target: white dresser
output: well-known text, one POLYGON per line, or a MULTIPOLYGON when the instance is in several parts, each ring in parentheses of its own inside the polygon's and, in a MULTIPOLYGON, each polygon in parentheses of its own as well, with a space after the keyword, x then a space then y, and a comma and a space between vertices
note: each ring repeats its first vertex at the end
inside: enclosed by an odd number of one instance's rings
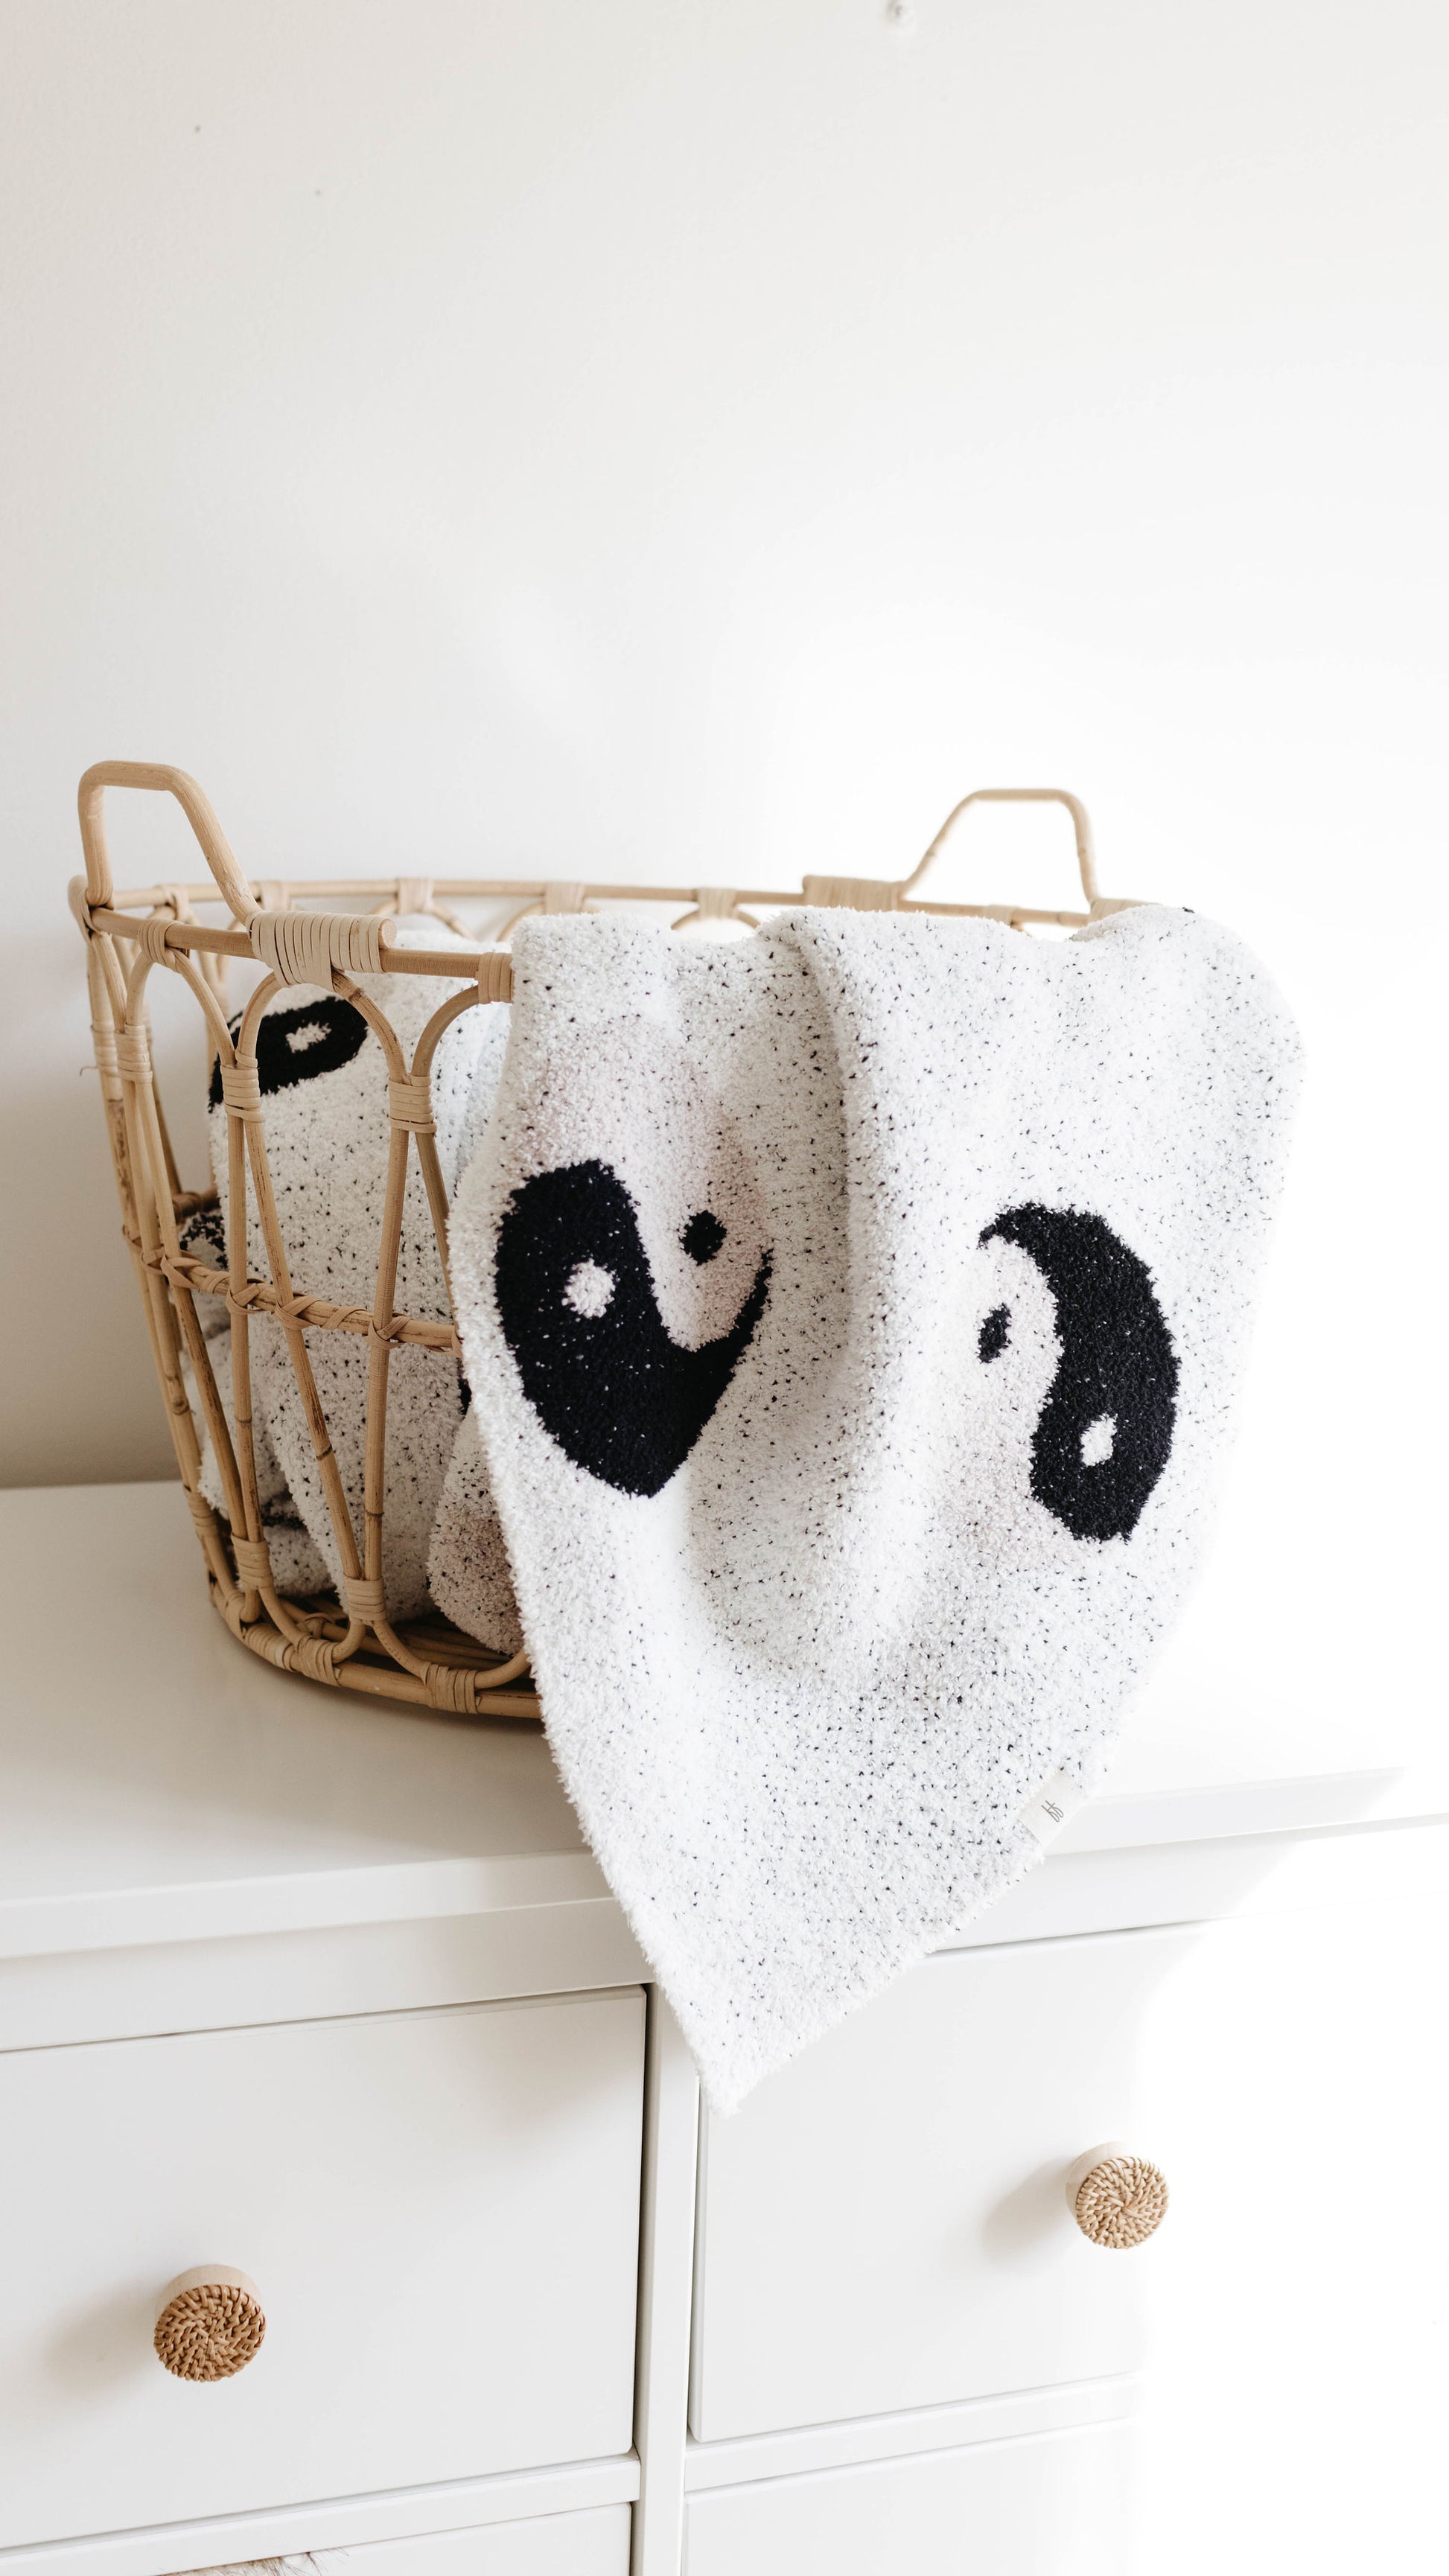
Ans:
POLYGON ((1040 1869, 978 1925, 762 2088, 734 2121, 701 2123, 691 2067, 534 1734, 397 1713, 276 1676, 235 1647, 204 1603, 179 1490, 134 1486, 0 1496, 6 1599, 0 1801, 0 2576, 153 2576, 287 2555, 372 2576, 970 2576, 1338 2576, 1435 2564, 1446 2385, 1445 1994, 1449 1789, 1402 1694, 1373 1704, 1348 1641, 1238 1667, 1223 1587, 1208 1586, 1132 1726, 1106 1793, 1072 1822, 1040 1869), (180 2273, 231 2266, 254 2280, 268 2325, 255 2359, 214 2385, 171 2377, 151 2348, 158 2295, 180 2273), (1062 2183, 1076 2157, 1121 2139, 1163 2167, 1172 2201, 1161 2231, 1129 2253, 1092 2246, 1074 2225, 1062 2183))

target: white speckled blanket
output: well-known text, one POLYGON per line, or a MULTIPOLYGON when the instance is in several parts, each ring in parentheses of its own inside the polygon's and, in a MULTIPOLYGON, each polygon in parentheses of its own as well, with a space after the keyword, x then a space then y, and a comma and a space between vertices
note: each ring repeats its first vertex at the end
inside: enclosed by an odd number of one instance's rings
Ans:
POLYGON ((1058 944, 985 923, 809 910, 735 945, 692 945, 607 919, 530 920, 516 937, 513 1027, 495 1119, 460 1185, 450 1248, 468 1377, 555 1754, 590 1839, 671 1999, 720 2108, 974 1914, 1038 1854, 1023 1814, 1054 1772, 1091 1786, 1120 1717, 1193 1573, 1279 1175, 1298 1063, 1295 1030, 1269 980, 1230 933, 1181 912, 1142 906, 1058 944))

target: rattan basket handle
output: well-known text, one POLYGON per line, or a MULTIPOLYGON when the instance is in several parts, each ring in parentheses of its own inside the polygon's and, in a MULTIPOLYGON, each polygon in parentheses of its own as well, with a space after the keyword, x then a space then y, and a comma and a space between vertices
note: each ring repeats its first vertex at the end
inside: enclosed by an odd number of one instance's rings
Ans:
POLYGON ((1070 791, 1056 788, 983 788, 970 792, 952 810, 910 876, 903 882, 902 893, 914 888, 935 859, 960 818, 971 806, 986 802, 1055 803, 1065 808, 1072 821, 1078 866, 1083 892, 1089 910, 1100 903, 1090 819, 1081 800, 1070 791))
POLYGON ((1155 2233, 1167 2211, 1169 2194, 1162 2170, 1121 2141, 1109 2141, 1087 2152, 1072 2165, 1066 2177, 1066 2197, 1078 2227, 1090 2242, 1110 2250, 1131 2250, 1155 2233))
POLYGON ((185 772, 168 764, 104 761, 89 767, 79 783, 78 802, 81 835, 86 864, 86 896, 91 908, 109 907, 114 889, 102 813, 106 787, 117 786, 171 793, 182 807, 211 870, 236 919, 243 924, 259 909, 251 889, 231 850, 214 809, 198 783, 185 772))
POLYGON ((193 2268, 169 2282, 159 2298, 154 2337, 156 2356, 173 2376, 195 2382, 212 2382, 234 2376, 254 2358, 265 2336, 266 2320, 257 2286, 245 2273, 227 2265, 215 2264, 193 2268))

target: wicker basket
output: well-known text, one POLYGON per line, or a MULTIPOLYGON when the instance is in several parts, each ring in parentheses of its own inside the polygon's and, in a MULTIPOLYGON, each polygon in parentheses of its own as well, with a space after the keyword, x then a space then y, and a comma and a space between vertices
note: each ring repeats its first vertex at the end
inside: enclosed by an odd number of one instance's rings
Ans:
POLYGON ((511 997, 511 962, 499 945, 471 954, 389 946, 387 922, 400 912, 434 914, 458 932, 457 902, 514 903, 516 911, 574 911, 609 901, 690 906, 675 928, 700 920, 753 922, 752 910, 809 902, 987 916, 1011 923, 1076 925, 1124 907, 1097 894, 1088 821, 1077 799, 1060 790, 977 790, 957 807, 912 877, 900 883, 807 877, 800 892, 634 887, 474 879, 248 883, 204 794, 185 773, 166 766, 109 761, 87 771, 78 795, 86 875, 71 882, 71 905, 86 941, 95 1051, 123 1218, 176 1454, 215 1607, 234 1637, 273 1666, 335 1686, 467 1716, 538 1717, 525 1656, 493 1653, 437 1615, 393 1623, 384 1604, 385 1440, 390 1354, 402 1342, 456 1361, 460 1347, 453 1324, 394 1311, 408 1153, 416 1151, 447 1282, 446 1196, 430 1114, 429 1071, 443 1031, 466 1010, 511 997), (340 1307, 292 1278, 273 1194, 255 1046, 261 1008, 286 983, 328 986, 363 1015, 387 1056, 390 1138, 375 1295, 369 1307, 340 1307), (249 1334, 252 1315, 276 1317, 286 1338, 343 1569, 341 1597, 283 1598, 273 1577, 253 1455, 249 1334), (908 892, 970 803, 1058 801, 1073 817, 1086 911, 911 903, 908 892), (147 1008, 147 981, 158 966, 179 978, 192 993, 220 1068, 228 1131, 225 1271, 182 1249, 181 1228, 219 1198, 215 1188, 182 1189, 154 1071, 147 1008), (111 785, 168 792, 181 804, 211 871, 210 884, 114 890, 104 831, 103 796, 111 785), (307 1348, 312 1332, 353 1333, 369 1344, 362 1529, 354 1527, 307 1348), (450 986, 408 1060, 388 1020, 353 978, 381 971, 435 977, 450 986), (225 1299, 230 1319, 233 1404, 224 1407, 196 1302, 225 1299), (229 960, 263 966, 234 1045, 226 1015, 229 960), (210 1437, 228 1505, 225 1523, 201 1493, 203 1429, 210 1437), (248 1276, 249 1217, 254 1211, 268 1253, 268 1277, 248 1276), (197 918, 208 905, 225 915, 225 926, 197 918), (323 911, 319 900, 371 908, 323 911))

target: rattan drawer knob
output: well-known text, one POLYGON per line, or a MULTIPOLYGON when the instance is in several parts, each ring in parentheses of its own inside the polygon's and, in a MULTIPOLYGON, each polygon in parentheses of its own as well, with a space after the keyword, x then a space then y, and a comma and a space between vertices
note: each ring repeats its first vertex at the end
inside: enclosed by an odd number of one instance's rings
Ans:
POLYGON ((257 2285, 243 2272, 222 2264, 198 2267, 174 2278, 160 2295, 154 2337, 155 2352, 166 2369, 180 2379, 208 2383, 234 2376, 254 2358, 267 2329, 257 2285))
POLYGON ((1130 2250, 1154 2234, 1167 2211, 1169 2194, 1162 2170, 1121 2141, 1111 2141, 1092 2149, 1072 2166, 1066 2180, 1066 2199, 1080 2230, 1093 2244, 1112 2250, 1130 2250))

